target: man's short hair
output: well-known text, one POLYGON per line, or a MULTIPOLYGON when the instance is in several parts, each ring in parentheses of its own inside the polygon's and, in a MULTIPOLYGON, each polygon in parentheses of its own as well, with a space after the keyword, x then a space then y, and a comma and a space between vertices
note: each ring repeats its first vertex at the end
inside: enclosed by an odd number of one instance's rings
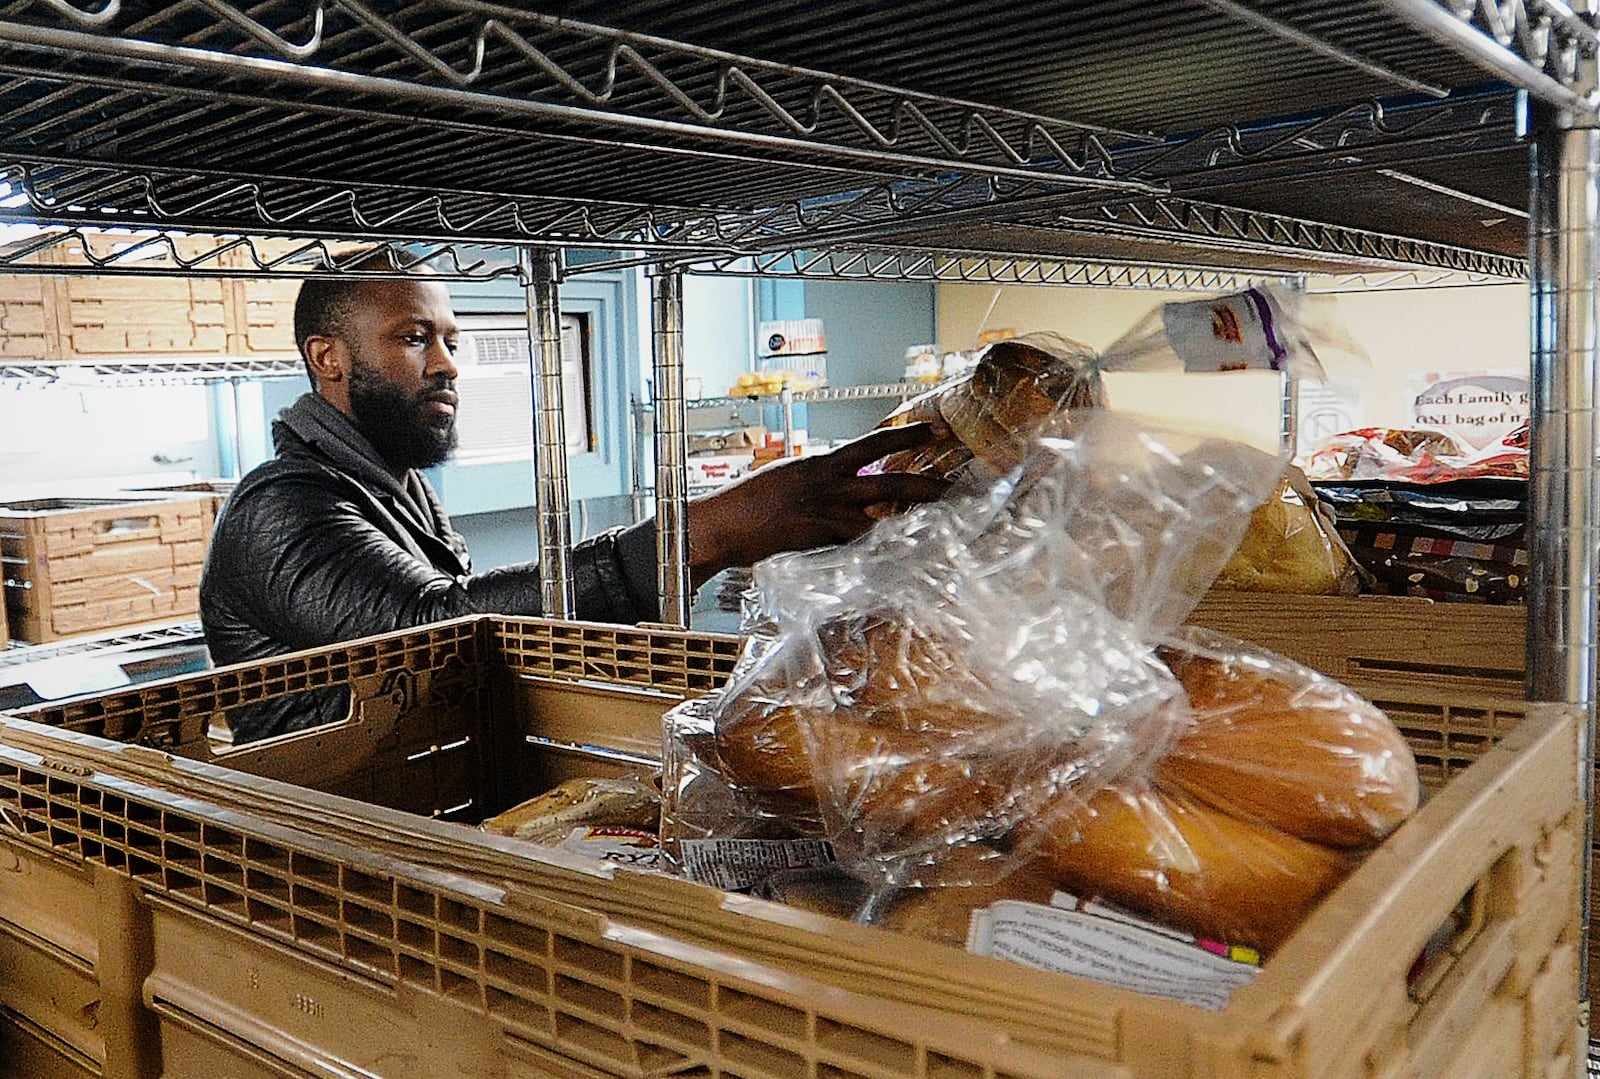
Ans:
POLYGON ((337 336, 344 331, 348 319, 356 308, 363 280, 357 278, 313 279, 304 280, 298 293, 294 308, 294 338, 313 388, 317 387, 317 378, 311 367, 307 346, 308 338, 315 336, 337 336))

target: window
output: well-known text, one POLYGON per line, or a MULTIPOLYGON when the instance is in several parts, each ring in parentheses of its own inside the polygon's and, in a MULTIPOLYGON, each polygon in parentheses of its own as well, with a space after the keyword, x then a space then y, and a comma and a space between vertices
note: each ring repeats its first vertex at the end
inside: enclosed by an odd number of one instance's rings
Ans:
MULTIPOLYGON (((460 372, 457 387, 461 400, 458 423, 459 445, 454 459, 458 465, 529 459, 533 456, 531 362, 526 322, 514 316, 463 316, 457 362, 460 372)), ((570 457, 597 452, 591 385, 588 315, 562 314, 561 345, 566 446, 570 457)))

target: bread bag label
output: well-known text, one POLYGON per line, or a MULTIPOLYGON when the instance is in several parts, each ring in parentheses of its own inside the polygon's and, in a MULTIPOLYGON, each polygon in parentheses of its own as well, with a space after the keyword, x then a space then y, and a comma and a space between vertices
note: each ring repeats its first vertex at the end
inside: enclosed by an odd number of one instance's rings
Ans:
POLYGON ((1288 354, 1272 305, 1265 293, 1253 288, 1243 292, 1215 299, 1167 304, 1162 307, 1163 326, 1170 345, 1180 358, 1187 372, 1209 372, 1254 369, 1280 370, 1288 354))
POLYGON ((1195 943, 1123 918, 1083 910, 1006 900, 973 912, 967 949, 976 954, 993 956, 1034 968, 1084 977, 1104 984, 1174 1000, 1212 1010, 1224 1009, 1234 989, 1250 981, 1258 967, 1219 955, 1195 943))
POLYGON ((679 844, 683 873, 691 879, 730 891, 746 890, 759 884, 774 873, 782 870, 814 868, 835 862, 831 844, 818 839, 759 840, 724 839, 692 839, 679 844))
POLYGON ((656 834, 628 828, 601 826, 580 826, 574 828, 560 845, 562 849, 588 857, 617 863, 637 869, 648 870, 660 869, 661 850, 656 834))

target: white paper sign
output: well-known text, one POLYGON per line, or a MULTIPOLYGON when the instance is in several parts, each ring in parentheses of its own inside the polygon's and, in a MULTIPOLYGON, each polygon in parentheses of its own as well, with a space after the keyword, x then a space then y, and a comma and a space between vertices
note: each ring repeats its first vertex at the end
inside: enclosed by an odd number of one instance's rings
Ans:
POLYGON ((1412 425, 1444 431, 1465 446, 1478 450, 1499 440, 1527 420, 1529 412, 1529 382, 1526 372, 1514 369, 1457 372, 1433 372, 1412 374, 1408 379, 1409 417, 1412 425))
POLYGON ((1298 385, 1297 453, 1306 453, 1320 446, 1335 435, 1362 427, 1363 395, 1360 384, 1327 383, 1304 378, 1298 385))

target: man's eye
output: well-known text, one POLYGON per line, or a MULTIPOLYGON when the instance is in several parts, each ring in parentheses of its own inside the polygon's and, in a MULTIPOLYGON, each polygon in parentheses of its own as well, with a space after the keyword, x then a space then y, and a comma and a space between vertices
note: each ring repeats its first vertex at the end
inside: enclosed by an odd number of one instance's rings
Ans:
POLYGON ((448 337, 443 339, 444 346, 449 353, 453 355, 457 352, 459 344, 458 339, 448 337))
POLYGON ((426 335, 418 333, 400 335, 401 339, 409 345, 413 347, 424 347, 428 339, 426 335))

